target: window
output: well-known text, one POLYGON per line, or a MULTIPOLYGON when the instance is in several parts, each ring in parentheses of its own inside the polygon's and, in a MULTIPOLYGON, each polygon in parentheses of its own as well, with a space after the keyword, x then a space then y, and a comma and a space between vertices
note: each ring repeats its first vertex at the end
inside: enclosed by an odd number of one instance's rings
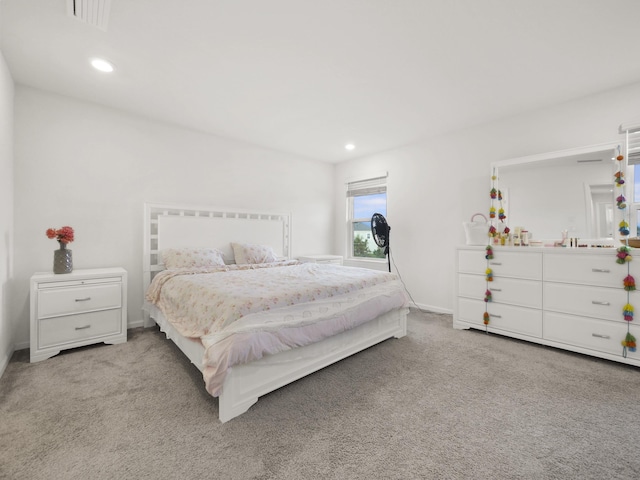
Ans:
POLYGON ((386 217, 387 213, 386 173, 369 179, 347 183, 347 201, 348 223, 347 231, 350 257, 359 258, 372 258, 385 259, 384 250, 377 246, 371 234, 371 218, 374 213, 379 213, 386 217))

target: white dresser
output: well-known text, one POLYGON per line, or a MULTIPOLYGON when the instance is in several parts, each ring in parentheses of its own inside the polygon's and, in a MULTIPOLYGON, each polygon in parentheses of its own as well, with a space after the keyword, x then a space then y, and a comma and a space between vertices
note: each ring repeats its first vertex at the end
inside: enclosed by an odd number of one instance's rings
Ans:
POLYGON ((127 272, 121 268, 102 268, 100 269, 79 269, 67 274, 39 273, 32 276, 30 295, 30 361, 34 362, 46 359, 57 354, 62 350, 102 342, 112 344, 127 342, 127 272))
MULTIPOLYGON (((623 281, 627 274, 627 264, 616 264, 616 249, 504 247, 493 247, 494 259, 486 260, 484 247, 459 247, 456 252, 457 279, 454 315, 454 329, 476 328, 484 330, 483 315, 486 307, 491 319, 486 329, 491 332, 608 359, 640 366, 640 353, 628 351, 626 359, 622 355, 622 342, 627 332, 627 323, 623 318, 623 307, 627 304, 628 292, 623 289, 623 281), (492 302, 485 303, 484 299, 487 285, 492 294, 492 302), (493 282, 486 283, 486 268, 493 270, 493 282)), ((636 319, 630 325, 632 335, 640 340, 640 292, 632 291, 629 295, 629 303, 637 308, 636 319)), ((636 260, 629 263, 630 273, 637 281, 640 289, 640 248, 636 260)))

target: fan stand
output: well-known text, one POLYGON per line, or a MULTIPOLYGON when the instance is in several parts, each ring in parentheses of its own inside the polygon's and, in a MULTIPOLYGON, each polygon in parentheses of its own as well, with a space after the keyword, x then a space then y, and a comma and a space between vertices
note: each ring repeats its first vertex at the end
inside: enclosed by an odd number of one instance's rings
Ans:
POLYGON ((390 239, 389 241, 390 235, 390 231, 391 227, 388 227, 387 245, 385 246, 384 253, 386 255, 388 263, 388 270, 390 274, 391 272, 391 267, 390 248, 390 239))

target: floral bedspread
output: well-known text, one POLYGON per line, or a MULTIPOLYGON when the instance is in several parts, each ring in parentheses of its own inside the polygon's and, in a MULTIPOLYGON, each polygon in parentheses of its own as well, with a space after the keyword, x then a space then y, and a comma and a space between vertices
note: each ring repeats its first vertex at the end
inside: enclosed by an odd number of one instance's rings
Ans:
POLYGON ((312 263, 285 262, 250 266, 232 265, 202 269, 165 270, 157 274, 147 292, 146 299, 160 310, 166 318, 183 336, 199 338, 205 347, 204 374, 207 389, 214 397, 220 393, 226 370, 235 364, 252 361, 265 355, 313 343, 358 325, 396 308, 407 307, 407 297, 399 280, 393 274, 367 269, 312 263))
POLYGON ((336 296, 396 279, 395 275, 367 269, 309 263, 301 264, 294 262, 294 264, 261 264, 249 266, 230 265, 205 269, 185 269, 165 270, 156 275, 147 294, 147 300, 156 305, 182 336, 197 338, 220 331, 235 321, 248 314, 336 296))

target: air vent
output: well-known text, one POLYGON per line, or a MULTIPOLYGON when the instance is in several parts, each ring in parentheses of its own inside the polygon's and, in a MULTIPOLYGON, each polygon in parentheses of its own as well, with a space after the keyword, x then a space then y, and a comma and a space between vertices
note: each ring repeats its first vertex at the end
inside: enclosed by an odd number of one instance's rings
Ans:
POLYGON ((67 0, 67 6, 68 14, 73 17, 82 22, 106 31, 108 22, 111 0, 67 0))

